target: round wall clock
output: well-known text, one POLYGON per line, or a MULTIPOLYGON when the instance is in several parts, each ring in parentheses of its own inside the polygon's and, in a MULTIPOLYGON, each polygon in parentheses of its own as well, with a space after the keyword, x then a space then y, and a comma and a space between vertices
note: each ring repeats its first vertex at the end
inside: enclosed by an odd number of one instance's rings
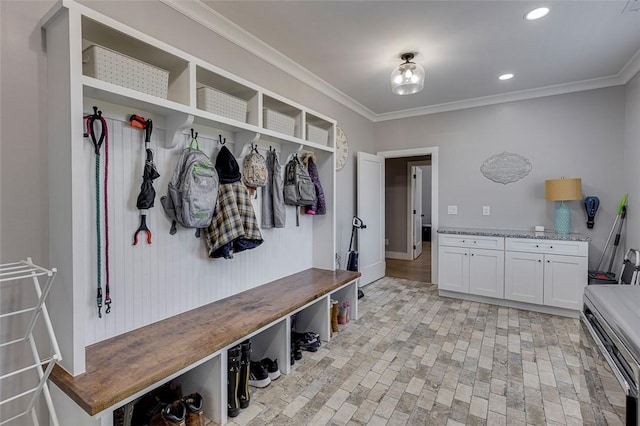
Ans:
POLYGON ((339 127, 336 127, 336 141, 335 145, 336 151, 335 150, 336 160, 336 170, 341 170, 345 165, 347 161, 348 157, 348 142, 347 137, 343 130, 339 127))

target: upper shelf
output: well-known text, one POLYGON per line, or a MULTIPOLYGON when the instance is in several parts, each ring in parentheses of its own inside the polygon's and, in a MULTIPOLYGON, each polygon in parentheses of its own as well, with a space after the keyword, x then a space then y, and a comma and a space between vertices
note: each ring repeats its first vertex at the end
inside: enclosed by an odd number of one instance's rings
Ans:
POLYGON ((83 61, 82 89, 84 97, 133 108, 167 117, 166 148, 174 148, 177 144, 181 133, 195 122, 202 125, 237 133, 255 133, 254 141, 260 138, 293 144, 333 153, 335 144, 335 133, 336 121, 212 65, 72 1, 63 1, 62 7, 71 7, 81 13, 82 51, 71 57, 81 57, 83 61), (159 75, 166 79, 166 90, 156 93, 142 88, 136 90, 139 81, 146 81, 159 75), (106 59, 90 57, 84 50, 93 45, 103 46, 111 57, 106 59), (288 128, 277 125, 280 119, 292 125, 288 128), (88 67, 86 61, 94 61, 94 65, 88 67))

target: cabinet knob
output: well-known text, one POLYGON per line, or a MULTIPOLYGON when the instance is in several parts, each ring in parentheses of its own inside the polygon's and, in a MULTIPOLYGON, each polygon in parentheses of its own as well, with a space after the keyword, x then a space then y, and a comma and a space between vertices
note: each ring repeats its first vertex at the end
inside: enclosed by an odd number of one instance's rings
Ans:
POLYGON ((536 248, 539 248, 539 245, 536 244, 536 248))
POLYGON ((461 241, 464 243, 467 241, 463 240, 461 241))
POLYGON ((467 256, 467 253, 463 254, 466 256, 467 256))
POLYGON ((472 242, 475 244, 477 244, 477 242, 475 241, 472 242))
POLYGON ((471 256, 474 256, 474 254, 471 254, 471 256))
POLYGON ((553 246, 550 246, 550 249, 553 249, 553 246))
POLYGON ((542 260, 538 259, 538 262, 541 263, 541 261, 542 260))
POLYGON ((548 263, 550 263, 550 260, 545 261, 548 263))

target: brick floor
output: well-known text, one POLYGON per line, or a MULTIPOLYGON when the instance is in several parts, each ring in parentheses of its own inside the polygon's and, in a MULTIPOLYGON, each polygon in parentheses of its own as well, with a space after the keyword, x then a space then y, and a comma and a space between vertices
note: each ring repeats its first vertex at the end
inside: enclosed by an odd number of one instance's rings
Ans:
POLYGON ((396 278, 384 278, 364 288, 366 295, 359 303, 359 320, 350 322, 316 353, 303 352, 303 358, 292 367, 292 374, 283 376, 265 389, 252 389, 251 406, 228 423, 232 425, 262 425, 267 424, 314 425, 459 425, 622 424, 624 399, 610 371, 588 333, 578 320, 526 311, 440 297, 435 285, 396 278))

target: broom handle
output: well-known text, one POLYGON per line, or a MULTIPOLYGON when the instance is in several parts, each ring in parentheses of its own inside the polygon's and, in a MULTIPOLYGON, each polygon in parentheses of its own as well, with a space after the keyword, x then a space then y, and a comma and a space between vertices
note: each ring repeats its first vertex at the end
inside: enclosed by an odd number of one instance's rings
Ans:
POLYGON ((621 216, 623 212, 623 208, 625 208, 627 202, 628 194, 625 194, 620 202, 616 218, 613 226, 608 237, 602 253, 599 261, 595 270, 599 271, 607 249, 614 231, 616 227, 617 223, 621 216))
POLYGON ((621 216, 617 215, 612 228, 608 237, 601 255, 598 263, 595 269, 596 271, 600 271, 600 267, 603 261, 612 236, 616 226, 620 217, 621 216))

